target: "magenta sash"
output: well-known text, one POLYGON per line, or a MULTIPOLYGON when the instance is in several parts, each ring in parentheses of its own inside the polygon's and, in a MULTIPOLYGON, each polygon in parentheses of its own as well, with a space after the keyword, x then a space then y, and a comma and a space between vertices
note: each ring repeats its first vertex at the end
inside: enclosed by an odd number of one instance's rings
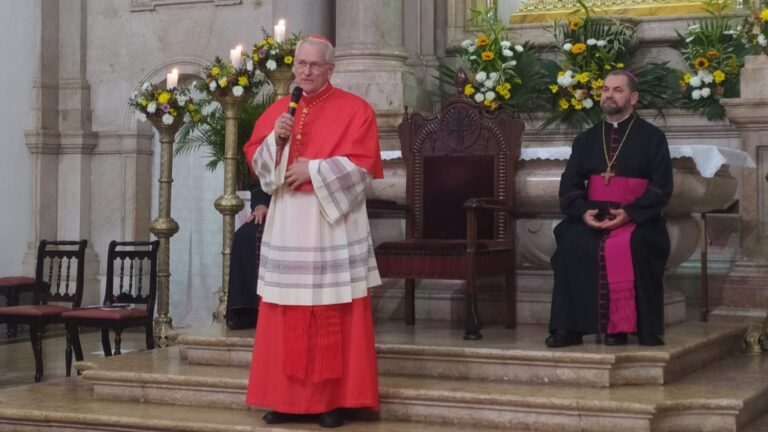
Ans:
MULTIPOLYGON (((605 242, 605 262, 609 289, 610 303, 608 329, 608 333, 637 332, 637 321, 634 284, 635 280, 630 244, 631 235, 636 226, 631 222, 609 232, 605 242)), ((593 175, 589 178, 588 197, 590 201, 608 201, 623 204, 631 203, 645 192, 649 180, 615 176, 610 179, 606 186, 603 176, 593 175)))

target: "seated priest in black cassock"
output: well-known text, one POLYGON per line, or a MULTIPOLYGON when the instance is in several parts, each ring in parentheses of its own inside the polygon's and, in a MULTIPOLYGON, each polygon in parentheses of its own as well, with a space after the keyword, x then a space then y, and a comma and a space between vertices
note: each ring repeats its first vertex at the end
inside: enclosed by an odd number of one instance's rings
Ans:
POLYGON ((663 275, 670 249, 668 236, 662 210, 670 198, 673 188, 673 177, 668 145, 665 135, 661 130, 638 116, 633 109, 639 97, 636 78, 630 73, 622 70, 613 70, 605 77, 600 103, 606 118, 603 122, 578 135, 573 142, 572 152, 561 179, 559 197, 561 210, 566 218, 554 228, 557 248, 551 260, 554 276, 554 284, 549 331, 550 335, 546 340, 547 347, 563 347, 582 343, 582 334, 605 334, 605 345, 625 345, 628 333, 636 333, 641 345, 663 345, 664 305, 663 275))
POLYGON ((271 197, 262 190, 258 180, 253 180, 250 186, 251 199, 250 204, 251 212, 247 220, 234 234, 230 260, 230 272, 227 301, 227 312, 226 317, 227 327, 231 329, 240 329, 255 328, 258 314, 259 299, 256 292, 257 284, 261 243, 267 212, 271 197))

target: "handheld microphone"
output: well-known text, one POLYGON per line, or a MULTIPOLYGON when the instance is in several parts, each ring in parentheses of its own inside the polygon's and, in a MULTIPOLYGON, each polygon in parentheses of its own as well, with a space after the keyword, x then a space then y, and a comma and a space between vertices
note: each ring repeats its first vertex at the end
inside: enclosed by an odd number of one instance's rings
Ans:
POLYGON ((303 89, 299 86, 295 86, 292 92, 291 98, 287 112, 289 115, 294 116, 296 109, 301 98, 303 94, 303 89))

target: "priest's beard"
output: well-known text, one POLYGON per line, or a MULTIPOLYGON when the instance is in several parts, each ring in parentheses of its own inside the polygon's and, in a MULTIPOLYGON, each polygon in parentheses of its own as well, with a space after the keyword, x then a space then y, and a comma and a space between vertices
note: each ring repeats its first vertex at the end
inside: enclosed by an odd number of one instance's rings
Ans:
POLYGON ((607 100, 601 102, 601 108, 606 115, 615 116, 621 114, 627 114, 631 110, 632 106, 629 100, 623 105, 619 105, 615 100, 607 100))

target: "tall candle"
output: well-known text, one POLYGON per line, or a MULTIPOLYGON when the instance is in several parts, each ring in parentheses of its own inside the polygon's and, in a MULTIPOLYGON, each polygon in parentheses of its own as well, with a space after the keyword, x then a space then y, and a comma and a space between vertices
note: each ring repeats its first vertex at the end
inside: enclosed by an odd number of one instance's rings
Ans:
POLYGON ((169 73, 167 73, 166 86, 167 90, 171 90, 177 87, 179 74, 177 68, 175 68, 169 73))
POLYGON ((274 27, 274 38, 277 42, 281 42, 284 40, 285 36, 286 28, 284 19, 280 19, 276 25, 274 27))
POLYGON ((237 47, 231 50, 230 51, 230 58, 231 62, 235 68, 239 68, 241 66, 242 58, 242 47, 243 46, 239 45, 237 47))

